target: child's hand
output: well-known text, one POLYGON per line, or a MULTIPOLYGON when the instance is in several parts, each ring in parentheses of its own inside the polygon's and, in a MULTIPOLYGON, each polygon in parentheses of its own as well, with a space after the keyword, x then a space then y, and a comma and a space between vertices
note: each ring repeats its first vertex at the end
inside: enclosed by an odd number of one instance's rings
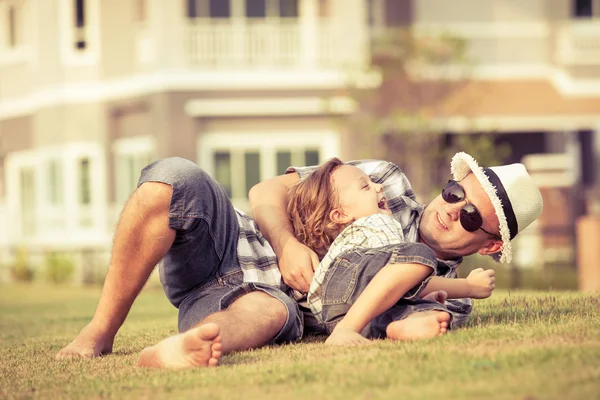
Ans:
POLYGON ((492 292, 495 288, 495 272, 491 269, 485 270, 482 268, 477 268, 470 272, 470 273, 466 279, 469 285, 470 289, 470 297, 478 299, 483 299, 491 296, 492 292))

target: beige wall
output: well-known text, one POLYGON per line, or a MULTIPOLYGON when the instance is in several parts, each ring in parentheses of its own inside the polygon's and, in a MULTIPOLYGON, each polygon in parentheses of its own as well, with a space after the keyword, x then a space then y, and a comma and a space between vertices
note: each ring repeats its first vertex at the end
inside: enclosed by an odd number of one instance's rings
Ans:
POLYGON ((102 0, 101 5, 101 13, 102 17, 101 26, 101 60, 102 74, 104 78, 111 78, 129 75, 134 73, 136 52, 136 40, 140 25, 136 20, 135 9, 135 1, 111 0, 102 0))
POLYGON ((552 44, 547 37, 510 37, 506 38, 498 37, 478 37, 469 39, 468 46, 470 60, 475 63, 475 67, 479 64, 484 64, 488 65, 492 64, 549 64, 552 60, 552 44))
POLYGON ((517 22, 524 21, 545 20, 547 16, 547 5, 545 0, 490 0, 486 1, 474 0, 455 0, 451 1, 439 0, 419 0, 414 2, 415 22, 470 22, 503 21, 513 21, 517 22))
POLYGON ((33 146, 33 140, 32 117, 20 117, 6 120, 0 120, 0 201, 4 198, 6 189, 5 184, 5 174, 4 164, 5 156, 12 152, 21 151, 29 149, 33 146))
POLYGON ((4 120, 0 120, 0 154, 6 155, 11 152, 20 151, 29 149, 34 146, 33 133, 33 121, 30 116, 22 117, 4 120))
POLYGON ((89 103, 80 103, 43 109, 36 112, 33 117, 34 135, 34 142, 36 147, 40 147, 70 142, 104 141, 106 131, 105 107, 101 104, 89 103))

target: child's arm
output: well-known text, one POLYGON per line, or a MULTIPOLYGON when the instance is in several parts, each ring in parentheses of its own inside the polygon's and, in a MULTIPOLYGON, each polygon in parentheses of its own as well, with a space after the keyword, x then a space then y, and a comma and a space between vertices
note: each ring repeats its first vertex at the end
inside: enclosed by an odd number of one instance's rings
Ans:
POLYGON ((371 320, 390 308, 406 293, 429 276, 432 272, 431 267, 416 263, 404 264, 388 264, 375 275, 341 321, 337 324, 332 333, 325 342, 329 344, 355 344, 369 341, 359 334, 371 320))
POLYGON ((441 290, 446 291, 449 299, 468 298, 482 299, 491 296, 492 292, 495 288, 495 273, 493 269, 484 270, 480 267, 470 272, 467 278, 460 279, 452 278, 447 278, 436 276, 431 278, 427 285, 421 293, 419 297, 423 297, 433 292, 441 290))

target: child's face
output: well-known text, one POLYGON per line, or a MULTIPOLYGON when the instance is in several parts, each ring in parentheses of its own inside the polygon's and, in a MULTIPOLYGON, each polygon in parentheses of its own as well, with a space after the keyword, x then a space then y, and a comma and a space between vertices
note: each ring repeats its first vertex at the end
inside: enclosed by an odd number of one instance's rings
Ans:
POLYGON ((382 185, 373 183, 370 179, 363 171, 356 167, 348 165, 342 165, 334 171, 331 178, 337 195, 339 199, 339 206, 333 212, 337 217, 332 216, 332 221, 348 223, 362 217, 373 215, 379 213, 387 215, 392 215, 382 190, 382 185))

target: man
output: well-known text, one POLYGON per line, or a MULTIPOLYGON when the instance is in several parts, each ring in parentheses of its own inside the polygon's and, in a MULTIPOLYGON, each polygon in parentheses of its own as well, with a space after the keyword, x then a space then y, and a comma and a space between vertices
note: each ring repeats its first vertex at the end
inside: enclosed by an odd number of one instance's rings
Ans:
MULTIPOLYGON (((458 153, 453 158, 451 168, 454 180, 446 185, 442 194, 432 201, 425 209, 416 202, 414 194, 406 177, 395 165, 381 161, 365 161, 352 163, 367 173, 373 181, 384 185, 384 194, 395 217, 404 228, 404 236, 407 241, 421 242, 429 246, 437 256, 438 268, 446 278, 457 278, 456 269, 464 256, 476 253, 493 256, 496 261, 508 262, 512 259, 511 240, 522 230, 541 215, 543 204, 541 194, 522 163, 482 169, 472 157, 464 153, 458 153)), ((314 171, 314 167, 292 168, 287 172, 296 172, 261 183, 251 191, 250 196, 254 218, 265 236, 270 241, 278 256, 280 270, 285 282, 303 292, 308 291, 314 270, 318 264, 316 254, 295 239, 285 207, 287 190, 301 178, 314 171)), ((399 309, 388 313, 399 317, 412 316, 395 325, 400 334, 395 337, 414 338, 435 336, 445 321, 446 310, 452 315, 451 327, 457 327, 465 323, 472 309, 471 299, 446 300, 442 297, 440 302, 445 303, 445 309, 440 309, 439 304, 429 301, 406 302, 399 305, 399 309)), ((394 321, 383 316, 373 321, 372 331, 386 331, 385 326, 394 321)), ((431 281, 428 286, 433 290, 443 290, 449 287, 436 287, 437 281, 431 281)), ((312 326, 312 319, 304 320, 309 330, 312 326)), ((404 256, 406 262, 417 261, 404 256)))
MULTIPOLYGON (((251 191, 250 197, 257 220, 270 243, 261 234, 252 220, 234 210, 223 189, 203 171, 190 161, 174 158, 155 162, 144 169, 137 189, 125 206, 117 226, 110 265, 99 303, 92 320, 73 341, 57 354, 57 358, 92 357, 111 352, 116 334, 123 323, 134 301, 156 264, 162 260, 160 276, 167 297, 179 310, 179 329, 180 333, 142 351, 139 364, 143 366, 178 368, 217 365, 221 355, 233 351, 259 347, 266 344, 299 340, 303 331, 303 319, 296 303, 287 296, 277 266, 277 254, 283 273, 284 281, 293 288, 306 293, 312 276, 312 267, 318 265, 318 257, 296 241, 291 233, 284 209, 287 190, 299 177, 295 173, 261 183, 251 191)), ((510 241, 516 232, 501 232, 502 242, 461 230, 457 223, 463 201, 448 205, 437 198, 423 215, 422 224, 432 231, 421 232, 421 238, 441 256, 461 256, 477 250, 484 254, 510 250, 510 241), (443 211, 444 216, 436 227, 435 220, 443 211), (447 240, 450 232, 453 240, 447 240)), ((497 199, 471 179, 471 183, 465 188, 466 198, 479 209, 487 230, 494 233, 504 226, 503 217, 494 206, 497 199)), ((414 200, 408 181, 396 166, 396 179, 390 179, 385 175, 378 177, 388 184, 386 196, 392 204, 393 182, 402 182, 400 202, 408 202, 417 212, 420 207, 414 200)), ((406 338, 416 337, 431 324, 431 319, 407 317, 406 338)), ((518 229, 523 229, 541 213, 541 195, 524 206, 537 209, 530 213, 533 220, 519 219, 518 229)), ((412 212, 408 221, 405 229, 416 232, 420 215, 412 212)), ((510 187, 507 201, 519 203, 521 193, 510 187)), ((534 186, 524 168, 518 174, 529 188, 534 186)), ((466 163, 480 180, 481 173, 474 160, 466 163)), ((455 176, 461 180, 467 175, 465 167, 457 167, 455 176)), ((502 178, 492 184, 492 190, 506 181, 502 178)), ((512 169, 506 178, 513 179, 512 169)))

